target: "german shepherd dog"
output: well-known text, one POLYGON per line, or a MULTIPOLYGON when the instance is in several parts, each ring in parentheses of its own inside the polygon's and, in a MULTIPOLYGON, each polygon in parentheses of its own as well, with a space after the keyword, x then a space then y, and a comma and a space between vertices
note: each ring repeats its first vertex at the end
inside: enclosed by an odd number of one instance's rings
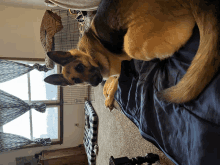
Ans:
MULTIPOLYGON (((121 61, 135 59, 149 61, 155 58, 163 59, 168 58, 181 48, 188 41, 192 34, 194 26, 197 24, 200 34, 200 41, 198 50, 186 73, 180 81, 174 86, 159 92, 159 96, 168 102, 177 103, 184 103, 196 98, 211 80, 217 71, 220 64, 220 57, 218 53, 219 24, 216 13, 217 13, 216 5, 205 0, 102 0, 95 16, 92 21, 91 26, 78 43, 78 48, 67 52, 57 51, 48 52, 48 55, 53 61, 63 66, 62 74, 53 75, 46 78, 45 81, 56 85, 72 85, 87 82, 93 86, 97 86, 101 82, 103 78, 107 79, 113 76, 117 79, 121 73, 121 61)), ((115 84, 116 88, 111 92, 110 97, 114 97, 114 94, 117 88, 117 81, 115 84)), ((113 103, 111 101, 104 103, 108 106, 113 103)))

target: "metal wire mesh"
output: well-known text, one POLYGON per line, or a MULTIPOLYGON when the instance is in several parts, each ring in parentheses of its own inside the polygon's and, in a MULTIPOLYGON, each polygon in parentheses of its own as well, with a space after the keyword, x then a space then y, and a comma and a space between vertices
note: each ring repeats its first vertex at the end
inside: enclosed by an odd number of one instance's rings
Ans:
POLYGON ((64 87, 64 94, 65 92, 64 99, 64 104, 68 105, 77 104, 84 104, 86 99, 87 100, 91 101, 95 101, 94 94, 94 88, 89 86, 79 86, 75 85, 77 86, 72 86, 64 87))
POLYGON ((55 51, 66 51, 71 49, 76 48, 77 44, 79 40, 79 31, 78 22, 75 18, 76 16, 72 14, 67 10, 63 9, 52 9, 52 13, 53 12, 60 16, 62 21, 63 29, 59 32, 54 35, 54 46, 53 46, 55 51))

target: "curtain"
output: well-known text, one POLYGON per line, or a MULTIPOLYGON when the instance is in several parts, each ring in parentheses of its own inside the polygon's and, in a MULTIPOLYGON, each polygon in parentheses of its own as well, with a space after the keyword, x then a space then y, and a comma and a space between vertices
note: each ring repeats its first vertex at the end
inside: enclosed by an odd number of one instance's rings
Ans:
MULTIPOLYGON (((0 91, 0 126, 2 126, 7 123, 13 120, 22 115, 26 112, 33 108, 38 111, 43 113, 46 109, 46 105, 47 104, 38 102, 30 104, 30 105, 22 100, 8 93, 1 90, 0 91)), ((46 66, 42 66, 38 64, 33 64, 35 65, 31 66, 24 64, 11 61, 3 60, 0 59, 0 83, 3 82, 13 79, 31 71, 31 70, 35 69, 46 72, 49 70, 46 66)), ((22 148, 22 146, 27 145, 32 143, 44 145, 50 145, 51 143, 51 139, 49 138, 45 139, 39 138, 41 139, 36 139, 33 141, 24 137, 17 135, 6 133, 0 132, 0 152, 3 152, 12 150, 22 148)))
POLYGON ((101 0, 45 0, 45 3, 49 5, 50 6, 52 6, 51 3, 54 4, 55 7, 56 5, 63 8, 76 10, 85 11, 92 11, 97 10, 99 4, 101 0))
POLYGON ((49 138, 44 138, 46 139, 40 138, 36 139, 33 141, 24 137, 21 136, 8 133, 4 133, 0 132, 0 153, 3 152, 19 149, 20 149, 24 146, 30 144, 38 144, 43 146, 47 146, 51 144, 51 139, 49 138))
POLYGON ((24 64, 16 62, 5 60, 1 60, 0 58, 0 83, 3 82, 5 82, 9 80, 13 79, 22 75, 29 72, 34 69, 38 69, 36 70, 47 72, 49 69, 44 65, 45 66, 38 65, 40 64, 35 64, 32 66, 31 66, 24 64))
POLYGON ((0 126, 2 126, 7 123, 13 120, 22 115, 26 112, 33 108, 39 112, 45 112, 46 108, 46 104, 44 103, 33 103, 29 105, 29 104, 20 99, 1 90, 0 91, 0 126))
MULTIPOLYGON (((35 103, 30 105, 20 99, 1 90, 0 91, 0 126, 1 126, 15 119, 23 114, 32 108, 34 108, 38 111, 43 112, 45 112, 46 105, 43 103, 35 103)), ((31 70, 35 69, 46 72, 49 70, 44 64, 44 66, 38 65, 40 64, 35 64, 32 66, 16 62, 5 60, 1 60, 0 58, 0 83, 3 82, 13 79, 31 71, 31 70)))

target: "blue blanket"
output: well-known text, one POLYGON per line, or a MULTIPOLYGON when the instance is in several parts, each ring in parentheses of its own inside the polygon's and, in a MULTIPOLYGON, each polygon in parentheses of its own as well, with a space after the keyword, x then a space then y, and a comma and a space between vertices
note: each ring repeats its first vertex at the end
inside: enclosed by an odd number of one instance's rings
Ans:
POLYGON ((182 78, 196 53, 199 45, 199 31, 197 26, 195 26, 193 34, 188 43, 177 52, 170 58, 163 61, 157 60, 158 59, 148 62, 135 60, 129 61, 124 61, 122 64, 122 69, 117 92, 116 91, 115 98, 120 105, 125 115, 138 127, 141 134, 145 139, 153 143, 167 155, 175 164, 188 165, 197 165, 220 164, 220 84, 220 76, 219 71, 212 81, 200 95, 197 99, 185 104, 176 104, 166 103, 159 99, 156 94, 157 92, 174 85, 182 78))

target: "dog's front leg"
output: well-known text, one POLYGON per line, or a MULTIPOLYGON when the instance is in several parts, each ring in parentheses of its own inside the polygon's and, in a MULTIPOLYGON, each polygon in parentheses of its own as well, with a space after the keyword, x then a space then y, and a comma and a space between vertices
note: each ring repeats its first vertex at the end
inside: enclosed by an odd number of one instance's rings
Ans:
POLYGON ((114 95, 117 89, 118 84, 118 80, 119 76, 111 76, 113 77, 109 77, 109 78, 106 82, 103 89, 103 93, 106 99, 105 102, 105 106, 110 109, 110 111, 114 108, 113 104, 114 100, 114 95))

